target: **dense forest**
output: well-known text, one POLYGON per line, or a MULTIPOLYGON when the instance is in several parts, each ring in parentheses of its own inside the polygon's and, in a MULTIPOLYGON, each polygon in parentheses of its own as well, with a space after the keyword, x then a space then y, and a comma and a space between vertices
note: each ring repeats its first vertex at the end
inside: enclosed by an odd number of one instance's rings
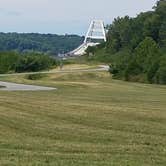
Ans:
POLYGON ((52 55, 56 55, 59 53, 65 53, 70 51, 74 49, 80 45, 83 41, 83 37, 82 37, 75 35, 62 35, 48 34, 28 33, 0 33, 0 51, 17 51, 22 53, 23 52, 34 52, 46 53, 52 55))
POLYGON ((96 55, 89 57, 89 60, 97 60, 105 62, 110 63, 110 71, 113 75, 114 78, 127 80, 130 81, 136 81, 150 83, 166 84, 166 0, 161 0, 157 2, 152 11, 141 13, 135 18, 130 18, 128 15, 122 18, 118 17, 113 22, 109 27, 109 30, 107 36, 107 42, 100 45, 95 48, 93 47, 87 50, 88 55, 96 55))

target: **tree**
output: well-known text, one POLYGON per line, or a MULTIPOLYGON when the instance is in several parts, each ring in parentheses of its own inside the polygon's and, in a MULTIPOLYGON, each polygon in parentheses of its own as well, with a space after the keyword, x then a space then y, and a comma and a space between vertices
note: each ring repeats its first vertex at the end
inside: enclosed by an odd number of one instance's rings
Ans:
POLYGON ((124 71, 124 77, 126 81, 129 81, 131 79, 129 78, 140 74, 141 72, 141 65, 137 63, 136 59, 135 58, 131 58, 133 59, 129 60, 128 64, 124 71))
POLYGON ((166 19, 162 24, 159 31, 159 42, 161 46, 162 47, 166 47, 166 19))
POLYGON ((161 84, 166 84, 166 66, 162 66, 164 67, 160 67, 156 74, 155 81, 156 79, 156 83, 161 84))
POLYGON ((30 71, 34 72, 44 70, 46 70, 52 67, 52 66, 56 66, 57 65, 56 60, 46 55, 40 54, 36 54, 32 53, 34 54, 28 54, 21 56, 21 57, 18 64, 17 63, 16 72, 32 72, 30 71))
POLYGON ((155 83, 162 84, 166 84, 166 55, 162 56, 161 55, 159 66, 160 64, 160 66, 157 72, 156 73, 155 78, 154 79, 155 83))
POLYGON ((166 19, 166 1, 164 0, 159 0, 154 8, 157 14, 161 16, 160 17, 162 21, 166 19))
POLYGON ((57 66, 57 61, 53 58, 43 54, 38 54, 34 53, 21 55, 15 52, 4 52, 0 53, 0 73, 4 73, 15 72, 22 72, 37 71, 49 69, 54 66, 54 67, 57 66))
POLYGON ((160 16, 157 14, 151 13, 151 17, 150 15, 146 20, 144 24, 144 35, 147 36, 152 37, 154 41, 155 40, 157 43, 159 36, 159 31, 161 24, 160 16))
POLYGON ((0 55, 0 73, 6 73, 10 71, 15 71, 19 58, 19 55, 17 53, 13 52, 1 52, 0 55))
POLYGON ((75 35, 63 35, 47 34, 27 33, 0 33, 0 51, 17 51, 21 53, 34 52, 34 51, 40 53, 45 53, 53 55, 58 55, 58 53, 63 53, 68 52, 74 49, 80 45, 83 41, 83 37, 82 37, 75 35))
POLYGON ((87 55, 91 55, 90 54, 94 55, 96 47, 88 46, 88 48, 86 50, 87 55))
POLYGON ((100 49, 93 47, 94 58, 100 61, 104 61, 108 63, 111 63, 110 67, 110 71, 115 78, 130 80, 153 83, 155 82, 160 83, 164 83, 165 77, 165 68, 166 64, 161 66, 162 61, 166 61, 166 59, 160 60, 164 57, 166 57, 165 53, 166 49, 166 0, 159 0, 154 8, 155 10, 141 13, 134 18, 131 18, 127 16, 121 17, 116 18, 110 26, 107 35, 107 41, 104 47, 100 49))
POLYGON ((150 37, 146 37, 138 46, 135 50, 134 55, 135 53, 137 63, 142 66, 142 72, 144 73, 148 72, 148 71, 152 65, 158 61, 160 56, 160 53, 159 48, 156 42, 150 37))

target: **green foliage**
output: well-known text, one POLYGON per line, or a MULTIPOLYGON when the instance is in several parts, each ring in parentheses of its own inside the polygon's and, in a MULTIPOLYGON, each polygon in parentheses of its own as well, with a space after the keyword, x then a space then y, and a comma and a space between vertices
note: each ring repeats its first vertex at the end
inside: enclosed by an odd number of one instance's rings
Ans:
POLYGON ((149 68, 147 72, 147 79, 149 82, 150 83, 154 83, 155 82, 154 78, 156 77, 157 72, 159 68, 159 64, 156 60, 156 62, 152 64, 149 68))
POLYGON ((164 20, 164 21, 161 25, 159 32, 159 39, 161 47, 165 47, 166 49, 166 20, 164 20))
POLYGON ((159 14, 162 21, 164 21, 166 18, 166 1, 164 0, 160 0, 156 3, 158 4, 153 8, 155 9, 157 14, 159 14))
POLYGON ((30 80, 39 80, 47 76, 44 74, 38 73, 36 74, 29 74, 26 78, 30 80))
POLYGON ((4 53, 0 53, 0 73, 18 72, 33 72, 50 69, 51 68, 57 66, 57 61, 53 58, 48 56, 48 55, 33 53, 25 54, 21 55, 17 53, 13 52, 2 52, 4 53))
POLYGON ((160 65, 158 70, 154 78, 155 83, 164 84, 166 84, 166 53, 164 57, 163 55, 160 59, 160 65))
POLYGON ((114 78, 124 79, 131 81, 137 81, 153 83, 165 83, 165 65, 161 65, 161 63, 166 62, 165 56, 166 46, 166 0, 161 0, 156 3, 153 11, 149 11, 144 13, 140 13, 137 17, 133 18, 126 16, 122 18, 119 17, 113 21, 109 28, 107 36, 107 41, 105 45, 100 51, 97 48, 94 52, 96 58, 92 58, 103 62, 104 61, 111 64, 110 72, 112 73, 114 78))
POLYGON ((93 54, 91 55, 94 55, 96 48, 96 47, 89 46, 86 51, 87 54, 89 55, 93 54))
POLYGON ((162 84, 166 84, 166 66, 163 66, 162 68, 161 66, 157 72, 155 79, 156 83, 162 84))
POLYGON ((27 54, 21 57, 19 62, 16 68, 16 72, 30 72, 30 71, 34 72, 38 71, 45 70, 49 69, 51 66, 55 66, 56 64, 55 58, 54 60, 53 58, 46 56, 48 55, 38 54, 27 54))
POLYGON ((151 38, 150 37, 146 37, 138 46, 135 50, 134 53, 136 57, 135 58, 137 62, 142 68, 142 72, 146 73, 153 64, 160 59, 159 58, 160 54, 159 49, 156 42, 151 38))
POLYGON ((1 52, 0 55, 0 73, 6 73, 10 71, 15 71, 19 58, 19 55, 17 53, 13 52, 1 52))
POLYGON ((79 46, 82 43, 83 39, 84 38, 76 35, 62 35, 46 34, 28 33, 30 34, 22 33, 24 34, 14 33, 0 33, 0 51, 10 51, 27 52, 38 52, 47 53, 53 55, 58 55, 58 53, 63 53, 68 52, 74 49, 79 46))
POLYGON ((110 72, 112 73, 114 78, 119 78, 124 77, 125 71, 128 66, 128 62, 129 62, 131 58, 131 54, 129 50, 123 50, 115 54, 113 55, 115 56, 111 56, 112 63, 111 64, 111 68, 110 72))
POLYGON ((112 63, 117 65, 114 65, 114 70, 118 71, 117 73, 113 73, 115 78, 122 78, 126 80, 131 80, 144 82, 148 81, 149 83, 153 83, 154 81, 155 76, 159 68, 160 60, 160 53, 159 48, 156 43, 152 38, 148 37, 147 37, 140 43, 134 51, 127 54, 128 53, 124 54, 121 53, 121 56, 117 56, 116 54, 116 60, 114 57, 113 61, 115 61, 112 63))
POLYGON ((133 57, 132 60, 128 60, 130 61, 126 64, 128 64, 124 70, 124 77, 126 81, 130 80, 131 78, 132 77, 141 73, 141 69, 143 69, 141 67, 133 57))

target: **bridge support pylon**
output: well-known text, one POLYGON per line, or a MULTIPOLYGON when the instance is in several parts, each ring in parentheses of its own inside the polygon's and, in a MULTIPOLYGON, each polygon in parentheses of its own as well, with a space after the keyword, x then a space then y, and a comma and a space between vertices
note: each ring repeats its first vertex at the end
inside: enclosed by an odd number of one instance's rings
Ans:
POLYGON ((92 21, 91 21, 88 31, 85 37, 84 43, 86 43, 90 42, 94 40, 104 40, 102 41, 106 42, 106 34, 104 26, 104 22, 101 20, 94 20, 92 21))

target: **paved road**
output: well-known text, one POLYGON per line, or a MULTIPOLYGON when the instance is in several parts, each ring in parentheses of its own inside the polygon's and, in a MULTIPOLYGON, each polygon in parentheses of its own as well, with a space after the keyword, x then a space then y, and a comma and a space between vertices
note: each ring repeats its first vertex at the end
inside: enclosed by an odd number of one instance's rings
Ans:
MULTIPOLYGON (((0 81, 0 86, 2 86, 5 88, 0 88, 0 90, 5 91, 45 91, 54 90, 57 88, 47 87, 31 85, 20 84, 5 82, 0 81)), ((1 78, 3 76, 22 75, 32 74, 41 73, 47 74, 52 73, 66 73, 81 72, 79 71, 84 72, 90 72, 103 71, 107 71, 109 70, 109 66, 105 65, 100 65, 98 68, 94 69, 85 69, 69 70, 64 70, 43 72, 23 73, 6 74, 0 74, 1 78)))
POLYGON ((5 88, 0 88, 1 91, 47 91, 54 90, 57 88, 47 87, 40 86, 30 85, 20 84, 5 82, 0 81, 0 86, 2 86, 5 88))

